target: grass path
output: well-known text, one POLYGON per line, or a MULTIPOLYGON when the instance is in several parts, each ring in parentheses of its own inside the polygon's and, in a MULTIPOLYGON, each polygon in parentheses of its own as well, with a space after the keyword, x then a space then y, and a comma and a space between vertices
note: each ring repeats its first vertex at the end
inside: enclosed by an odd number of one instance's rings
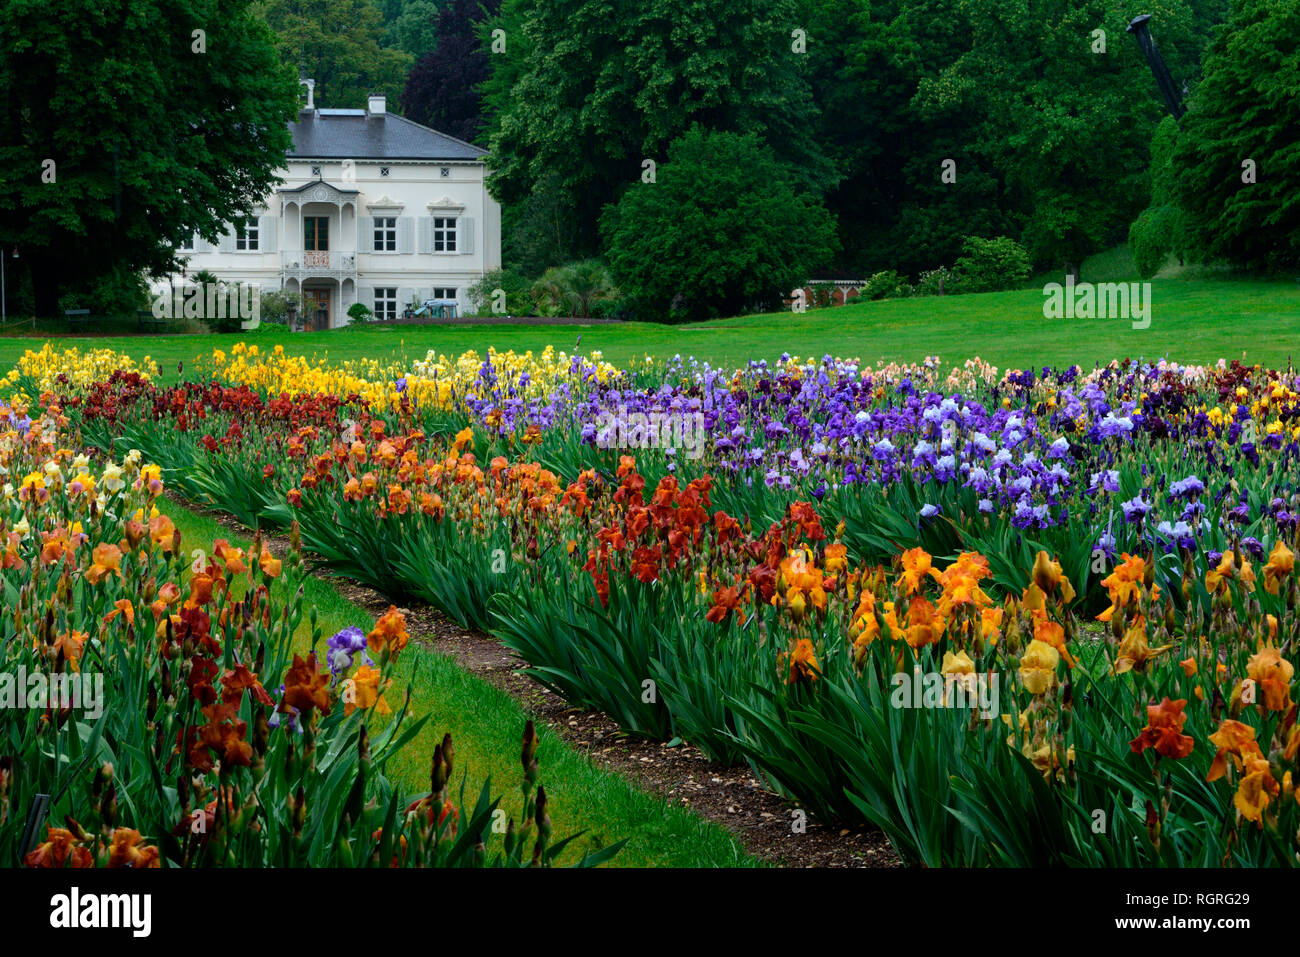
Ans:
MULTIPOLYGON (((1086 366, 1127 356, 1201 363, 1227 358, 1282 366, 1300 354, 1300 286, 1294 281, 1191 279, 1176 276, 1153 281, 1150 328, 1136 329, 1125 319, 1044 319, 1042 287, 1001 293, 896 300, 809 311, 799 315, 783 312, 677 326, 636 323, 590 326, 411 326, 363 327, 295 334, 267 327, 244 338, 268 348, 280 343, 290 353, 341 360, 357 357, 419 359, 431 348, 453 356, 467 350, 540 350, 550 343, 571 352, 579 335, 583 351, 601 349, 609 360, 622 365, 647 356, 691 355, 714 364, 732 366, 754 358, 777 359, 784 351, 799 355, 857 357, 866 362, 919 359, 935 354, 955 363, 975 355, 1004 368, 1078 363, 1086 366)), ((105 346, 158 360, 167 381, 175 381, 179 361, 191 367, 197 357, 239 341, 234 335, 58 337, 56 345, 105 346)), ((9 369, 26 348, 40 349, 46 337, 0 336, 0 369, 9 369)))
MULTIPOLYGON (((609 866, 702 867, 759 866, 725 829, 642 791, 617 774, 601 770, 565 744, 548 726, 538 721, 540 778, 552 800, 551 811, 557 840, 581 830, 585 832, 565 853, 561 863, 576 861, 582 854, 627 837, 630 841, 609 866)), ((427 791, 431 754, 444 732, 451 732, 456 748, 457 788, 461 772, 468 772, 466 802, 472 805, 485 779, 491 778, 493 794, 503 795, 502 807, 517 820, 521 814, 519 749, 526 713, 507 693, 460 669, 452 659, 413 642, 402 655, 395 685, 385 696, 394 709, 398 708, 409 684, 414 715, 433 714, 430 722, 388 765, 388 777, 410 792, 427 791)), ((305 583, 305 608, 316 608, 318 626, 325 638, 350 625, 371 629, 373 616, 318 577, 308 577, 305 583)), ((251 544, 209 518, 168 502, 162 507, 181 530, 186 549, 209 547, 216 538, 225 538, 241 548, 251 544)), ((306 621, 295 640, 304 653, 310 648, 311 626, 306 621)))

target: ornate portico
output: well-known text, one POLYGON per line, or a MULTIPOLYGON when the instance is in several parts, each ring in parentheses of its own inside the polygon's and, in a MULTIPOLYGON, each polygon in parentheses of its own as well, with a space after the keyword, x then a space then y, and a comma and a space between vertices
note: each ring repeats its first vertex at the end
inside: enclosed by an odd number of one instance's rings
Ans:
POLYGON ((301 281, 308 278, 355 279, 357 274, 357 219, 360 193, 355 189, 343 189, 321 179, 298 187, 283 187, 278 190, 282 205, 283 241, 281 257, 283 279, 301 281))

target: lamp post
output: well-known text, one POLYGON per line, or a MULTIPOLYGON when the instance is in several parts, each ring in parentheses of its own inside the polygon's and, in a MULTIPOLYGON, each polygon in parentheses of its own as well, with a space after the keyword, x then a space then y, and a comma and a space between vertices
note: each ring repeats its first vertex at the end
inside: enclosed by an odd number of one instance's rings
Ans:
POLYGON ((1150 14, 1145 14, 1134 18, 1125 31, 1134 34, 1140 48, 1144 54, 1167 106, 1176 120, 1180 120, 1186 111, 1182 103, 1173 79, 1149 29, 1150 14))
MULTIPOLYGON (((0 325, 7 324, 7 298, 5 268, 5 257, 2 249, 0 249, 0 325)), ((18 251, 16 246, 12 254, 13 258, 18 258, 18 251)))

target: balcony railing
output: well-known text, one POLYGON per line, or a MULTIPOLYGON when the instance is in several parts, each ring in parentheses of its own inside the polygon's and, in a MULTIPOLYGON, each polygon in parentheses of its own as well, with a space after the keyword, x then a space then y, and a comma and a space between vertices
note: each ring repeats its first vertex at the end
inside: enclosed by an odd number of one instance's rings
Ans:
POLYGON ((323 277, 342 278, 355 277, 357 273, 357 256, 356 252, 337 251, 291 250, 282 252, 282 271, 285 278, 299 278, 323 277))

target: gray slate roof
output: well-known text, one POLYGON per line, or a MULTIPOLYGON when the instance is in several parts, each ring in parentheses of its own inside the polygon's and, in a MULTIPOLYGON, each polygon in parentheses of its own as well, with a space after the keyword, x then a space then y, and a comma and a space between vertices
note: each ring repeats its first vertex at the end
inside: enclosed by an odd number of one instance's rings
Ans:
POLYGON ((298 121, 288 123, 295 144, 288 154, 289 159, 301 159, 474 160, 484 157, 488 151, 393 114, 371 117, 362 110, 318 110, 310 112, 300 111, 298 121))

